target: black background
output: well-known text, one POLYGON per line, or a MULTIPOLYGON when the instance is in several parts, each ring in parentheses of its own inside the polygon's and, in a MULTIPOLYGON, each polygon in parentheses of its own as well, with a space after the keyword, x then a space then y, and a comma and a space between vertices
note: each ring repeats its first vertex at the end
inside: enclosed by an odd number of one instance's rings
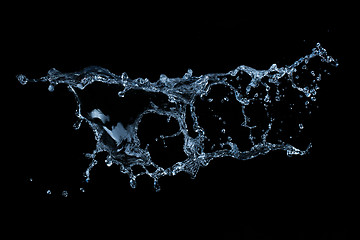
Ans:
POLYGON ((4 119, 10 122, 4 128, 10 130, 8 163, 11 177, 7 177, 11 192, 3 198, 15 197, 11 225, 28 226, 27 231, 35 235, 54 234, 73 234, 72 229, 80 230, 80 234, 114 234, 130 233, 134 236, 164 237, 171 238, 178 236, 224 236, 242 239, 344 239, 348 232, 352 209, 353 176, 350 164, 353 160, 350 134, 352 101, 349 67, 350 60, 351 20, 339 6, 318 7, 313 5, 291 6, 274 11, 270 8, 222 6, 195 9, 186 5, 145 6, 138 2, 135 6, 96 4, 77 5, 61 3, 46 6, 33 4, 8 7, 12 17, 3 20, 6 42, 4 48, 6 79, 2 79, 10 85, 4 91, 15 90, 5 101, 4 119), (73 130, 75 103, 72 95, 62 86, 56 87, 53 93, 48 92, 46 84, 19 84, 14 76, 21 73, 31 77, 42 77, 53 67, 63 72, 77 71, 89 65, 99 65, 117 74, 126 71, 131 78, 144 77, 155 80, 163 73, 170 77, 180 77, 191 67, 196 76, 211 72, 226 72, 242 64, 259 69, 268 69, 274 62, 281 66, 291 63, 310 52, 318 41, 341 65, 321 86, 318 111, 314 116, 313 147, 310 156, 287 158, 285 153, 273 153, 247 161, 220 159, 201 169, 194 180, 185 174, 160 179, 162 190, 158 193, 154 192, 150 178, 139 179, 137 189, 130 189, 127 176, 119 173, 116 167, 99 166, 88 185, 83 185, 81 173, 86 165, 83 154, 93 149, 92 134, 88 129, 73 130), (66 189, 70 195, 66 198, 60 195, 66 189), (78 190, 83 186, 87 189, 84 194, 78 190), (52 195, 46 195, 46 189, 51 189, 52 195))

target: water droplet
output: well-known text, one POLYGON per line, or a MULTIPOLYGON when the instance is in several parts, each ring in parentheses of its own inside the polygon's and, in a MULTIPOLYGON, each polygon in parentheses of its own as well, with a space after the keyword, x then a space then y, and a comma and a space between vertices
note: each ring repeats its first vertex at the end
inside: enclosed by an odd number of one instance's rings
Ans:
POLYGON ((51 83, 48 87, 48 91, 53 92, 54 90, 54 85, 52 84, 51 83))
POLYGON ((121 76, 121 79, 124 81, 128 80, 128 76, 126 72, 123 72, 121 76))
POLYGON ((269 94, 267 94, 264 99, 264 101, 268 103, 271 102, 269 94))
POLYGON ((68 195, 68 191, 64 190, 63 192, 62 190, 62 196, 64 197, 68 197, 69 193, 68 195))
POLYGON ((224 129, 222 129, 221 132, 225 134, 226 130, 224 129))
POLYGON ((214 99, 210 98, 209 97, 208 102, 213 102, 213 100, 214 99))
POLYGON ((51 193, 51 190, 47 190, 46 194, 47 193, 49 195, 51 195, 52 191, 51 193))
POLYGON ((191 78, 193 73, 192 69, 188 69, 188 71, 184 74, 183 79, 187 79, 191 78))
POLYGON ((160 81, 166 82, 168 79, 168 78, 165 74, 161 74, 160 77, 160 81))
POLYGON ((303 129, 304 128, 303 124, 300 123, 299 126, 300 129, 303 129))
POLYGON ((112 166, 113 163, 111 159, 106 159, 105 162, 108 167, 112 166))
POLYGON ((21 74, 16 76, 18 77, 17 78, 19 82, 23 85, 26 85, 27 81, 28 83, 28 78, 25 76, 21 74))
POLYGON ((154 187, 156 192, 159 192, 161 189, 159 184, 158 179, 154 179, 154 187))
POLYGON ((83 192, 85 192, 85 189, 82 187, 80 187, 80 191, 83 192))
POLYGON ((125 94, 125 92, 123 91, 119 91, 118 94, 119 97, 123 98, 125 94))
POLYGON ((133 178, 130 179, 130 184, 131 188, 135 189, 136 187, 136 180, 133 178))

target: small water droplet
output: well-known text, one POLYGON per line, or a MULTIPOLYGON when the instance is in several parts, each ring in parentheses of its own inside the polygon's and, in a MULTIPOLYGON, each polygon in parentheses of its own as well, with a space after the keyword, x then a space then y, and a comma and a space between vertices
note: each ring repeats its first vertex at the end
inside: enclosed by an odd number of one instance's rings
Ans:
POLYGON ((52 191, 51 193, 51 190, 47 190, 46 194, 47 193, 49 195, 51 195, 52 191))
POLYGON ((125 81, 128 79, 128 76, 126 72, 123 72, 121 76, 121 78, 124 82, 125 81))
POLYGON ((224 129, 222 129, 221 132, 224 133, 227 131, 224 129))
POLYGON ((210 98, 209 97, 208 102, 213 102, 213 100, 214 99, 210 98))
POLYGON ((160 77, 160 81, 163 81, 164 82, 168 80, 168 78, 165 74, 161 74, 160 77))
POLYGON ((52 84, 51 83, 48 87, 48 91, 53 92, 54 90, 54 85, 52 84))
POLYGON ((68 191, 64 190, 63 192, 62 190, 62 196, 64 197, 68 197, 69 193, 68 195, 68 191))
POLYGON ((135 189, 136 187, 136 180, 133 178, 130 179, 130 184, 131 188, 135 189))
POLYGON ((159 179, 154 179, 154 187, 156 192, 159 192, 161 190, 160 187, 158 180, 159 179))
POLYGON ((80 191, 83 192, 85 192, 85 189, 81 187, 80 186, 80 191))
POLYGON ((190 79, 188 78, 192 77, 193 72, 192 69, 188 69, 188 71, 184 74, 183 79, 190 79))
POLYGON ((106 161, 105 159, 106 164, 108 167, 112 166, 113 162, 112 161, 107 159, 106 161))
POLYGON ((17 76, 18 81, 23 85, 26 85, 28 81, 28 78, 25 76, 21 74, 17 76))
POLYGON ((303 124, 300 123, 299 126, 300 129, 303 129, 304 128, 303 124))

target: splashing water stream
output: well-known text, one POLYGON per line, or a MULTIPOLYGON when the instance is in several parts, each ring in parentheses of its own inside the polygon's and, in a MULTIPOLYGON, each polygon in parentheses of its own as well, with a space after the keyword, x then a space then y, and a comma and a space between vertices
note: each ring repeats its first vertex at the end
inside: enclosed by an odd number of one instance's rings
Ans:
POLYGON ((338 65, 337 61, 327 54, 326 50, 318 43, 309 55, 302 57, 289 66, 279 67, 274 63, 268 70, 259 70, 242 65, 226 73, 212 73, 193 77, 193 71, 189 69, 183 77, 170 78, 163 74, 155 83, 143 78, 130 79, 125 72, 120 77, 101 67, 92 66, 73 73, 62 73, 55 69, 49 70, 47 76, 36 79, 30 79, 23 75, 16 76, 20 83, 24 85, 29 82, 49 82, 48 90, 52 92, 58 84, 65 84, 75 98, 77 106, 75 114, 78 120, 73 127, 78 130, 84 122, 94 131, 96 146, 93 152, 84 155, 91 160, 84 173, 85 181, 89 182, 92 169, 98 164, 97 155, 102 152, 106 154, 105 163, 109 166, 117 165, 121 172, 129 176, 131 188, 135 188, 137 176, 147 175, 153 179, 155 191, 160 191, 159 179, 164 176, 173 176, 183 171, 195 178, 200 167, 206 167, 213 159, 225 157, 246 160, 277 150, 285 151, 288 156, 307 154, 312 145, 309 141, 303 146, 297 146, 292 139, 302 134, 306 128, 305 120, 311 113, 319 87, 319 82, 327 72, 327 67, 338 65), (108 88, 116 90, 118 101, 124 101, 131 92, 140 92, 149 96, 145 106, 136 116, 127 121, 118 121, 104 110, 94 106, 82 107, 87 103, 81 93, 96 83, 104 85, 108 88), (172 134, 156 136, 155 142, 163 142, 165 149, 169 140, 181 138, 182 151, 186 160, 176 162, 166 167, 156 162, 151 151, 151 144, 144 144, 139 129, 149 116, 165 117, 168 124, 176 125, 176 130, 172 134), (216 127, 206 127, 206 120, 209 114, 219 121, 219 130, 215 135, 216 127), (239 119, 236 122, 220 114, 219 107, 226 109, 239 119), (293 114, 297 124, 291 128, 288 121, 293 114), (221 96, 215 92, 219 89, 226 93, 221 96))

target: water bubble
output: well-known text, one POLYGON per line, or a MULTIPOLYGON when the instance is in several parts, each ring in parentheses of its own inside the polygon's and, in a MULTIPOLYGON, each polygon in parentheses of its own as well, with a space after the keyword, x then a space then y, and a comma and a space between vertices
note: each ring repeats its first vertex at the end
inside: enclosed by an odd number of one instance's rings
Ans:
POLYGON ((303 129, 304 128, 303 124, 300 123, 299 126, 300 129, 303 129))
POLYGON ((222 129, 221 132, 225 134, 226 130, 224 129, 222 129))
POLYGON ((52 193, 50 189, 46 191, 47 196, 48 195, 51 195, 52 193))

